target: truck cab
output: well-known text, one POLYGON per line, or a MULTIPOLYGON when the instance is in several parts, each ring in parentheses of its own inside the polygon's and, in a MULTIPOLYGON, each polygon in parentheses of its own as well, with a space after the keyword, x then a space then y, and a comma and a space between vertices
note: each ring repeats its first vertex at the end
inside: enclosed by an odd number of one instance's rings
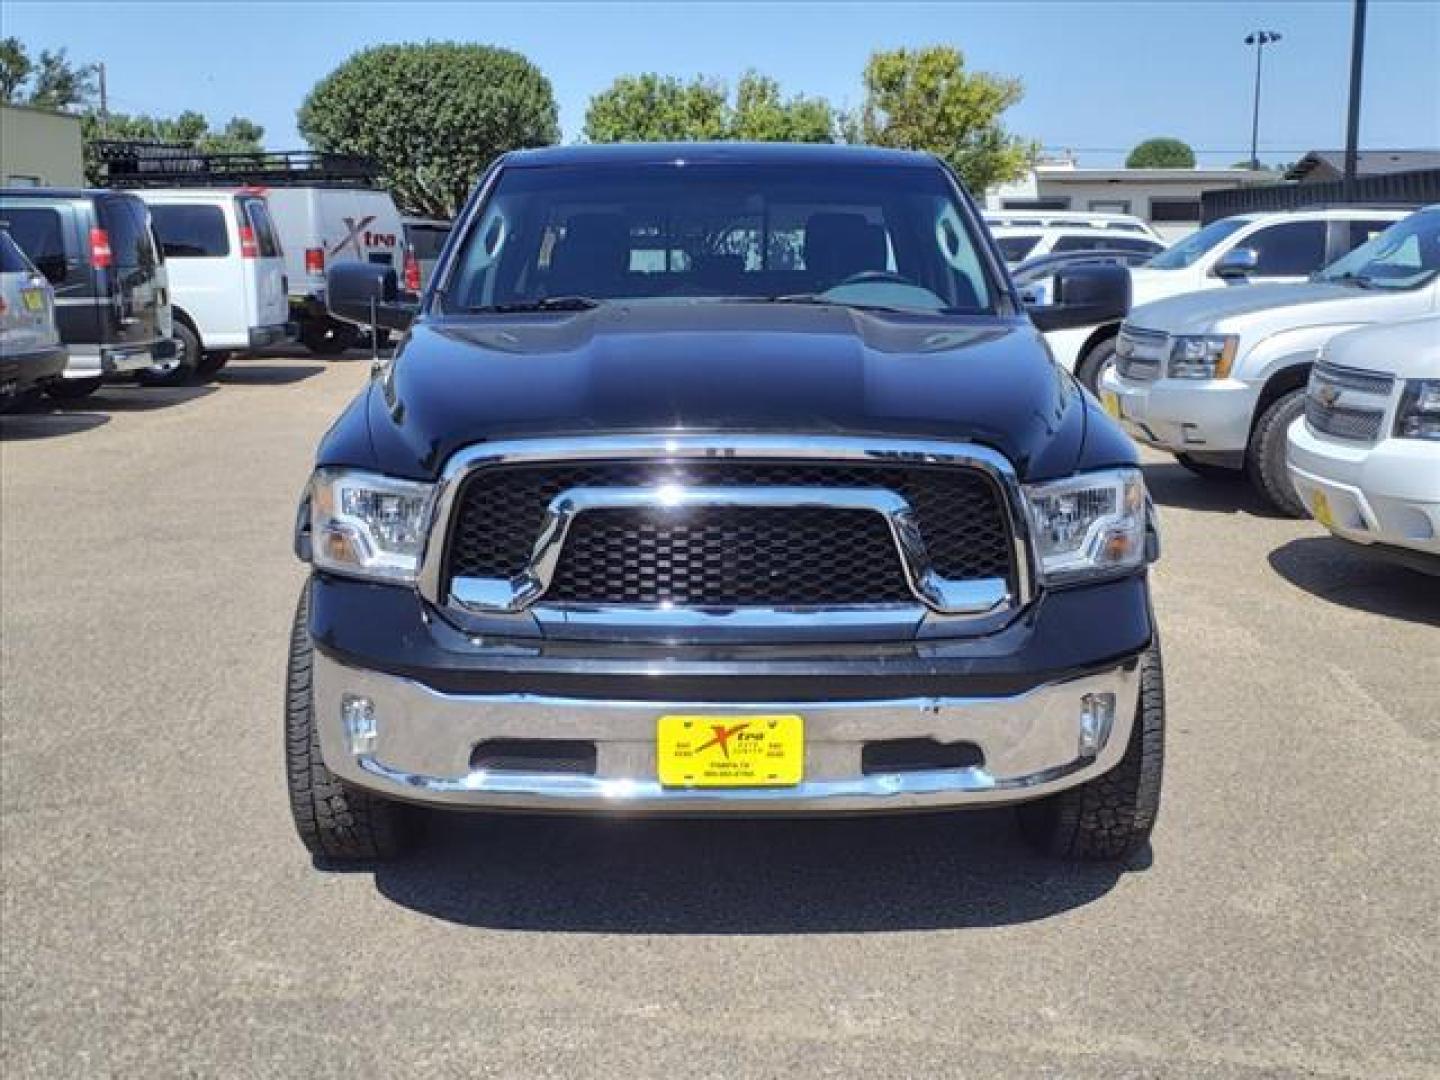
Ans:
POLYGON ((1024 834, 1041 849, 1068 858, 1125 859, 1145 844, 1158 811, 1164 719, 1159 647, 1146 581, 1159 539, 1133 444, 1047 352, 1039 328, 1119 315, 1129 301, 1123 268, 1085 265, 1060 272, 1052 304, 1025 311, 970 197, 946 165, 928 154, 850 147, 650 144, 553 148, 504 155, 478 183, 419 305, 399 288, 395 267, 358 263, 331 270, 326 297, 335 317, 388 327, 404 336, 323 440, 296 516, 295 551, 311 568, 293 622, 286 714, 287 773, 297 833, 319 862, 390 857, 405 849, 416 806, 612 814, 780 816, 1016 804, 1024 834))

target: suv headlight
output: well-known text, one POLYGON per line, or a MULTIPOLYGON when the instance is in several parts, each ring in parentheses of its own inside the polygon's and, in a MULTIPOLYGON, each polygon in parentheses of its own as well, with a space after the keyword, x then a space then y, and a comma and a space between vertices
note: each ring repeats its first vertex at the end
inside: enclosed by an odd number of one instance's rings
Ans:
POLYGON ((1068 479, 1026 486, 1025 498, 1043 579, 1052 583, 1101 576, 1139 568, 1146 560, 1149 498, 1139 469, 1124 468, 1082 474, 1068 479))
MULTIPOLYGON (((347 469, 321 468, 313 474, 307 494, 310 562, 317 568, 345 575, 385 581, 413 582, 419 569, 435 486, 347 469)), ((299 524, 302 529, 308 524, 303 518, 299 524)))
POLYGON ((1233 365, 1238 344, 1238 337, 1234 335, 1181 335, 1172 337, 1169 356, 1168 375, 1174 378, 1205 379, 1222 379, 1228 377, 1233 365))
POLYGON ((1440 379, 1406 380, 1396 415, 1393 432, 1396 437, 1440 441, 1440 379))

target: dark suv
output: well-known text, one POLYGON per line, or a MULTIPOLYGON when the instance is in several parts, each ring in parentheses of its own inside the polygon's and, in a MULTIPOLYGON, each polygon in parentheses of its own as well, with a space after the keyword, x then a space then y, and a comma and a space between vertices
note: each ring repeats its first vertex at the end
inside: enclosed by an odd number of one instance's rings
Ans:
POLYGON ((94 392, 108 376, 134 371, 142 382, 165 384, 177 382, 179 358, 171 333, 171 313, 162 255, 152 232, 149 210, 138 197, 122 192, 44 188, 0 188, 0 222, 53 286, 60 334, 70 354, 62 377, 47 384, 47 393, 60 398, 79 398, 94 392))
POLYGON ((403 849, 413 805, 602 813, 784 815, 1018 804, 1023 833, 1045 850, 1070 857, 1122 858, 1146 841, 1159 805, 1163 718, 1160 655, 1146 581, 1158 545, 1133 445, 1050 356, 1037 330, 1116 317, 1129 301, 1124 268, 1088 265, 1059 272, 1050 306, 1025 313, 970 198, 946 166, 927 154, 856 148, 685 144, 562 148, 507 154, 480 181, 416 311, 387 267, 350 264, 331 271, 328 301, 337 317, 409 332, 325 437, 297 519, 296 552, 313 566, 294 621, 287 694, 287 767, 296 827, 318 860, 384 858, 403 849))

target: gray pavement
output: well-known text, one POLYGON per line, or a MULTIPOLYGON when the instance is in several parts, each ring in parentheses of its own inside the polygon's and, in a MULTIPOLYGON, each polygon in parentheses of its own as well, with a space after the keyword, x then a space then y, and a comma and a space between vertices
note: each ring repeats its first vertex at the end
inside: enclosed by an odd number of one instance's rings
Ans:
POLYGON ((1148 469, 1166 534, 1154 592, 1166 650, 1170 719, 1165 804, 1151 854, 1124 872, 1049 863, 1023 851, 1006 812, 817 822, 624 824, 468 816, 436 820, 420 857, 374 873, 316 871, 290 831, 281 767, 280 710, 287 627, 304 573, 288 552, 293 510, 318 436, 367 375, 367 363, 271 358, 235 362, 213 387, 161 392, 121 386, 66 408, 0 418, 0 560, 3 738, 0 742, 0 1072, 16 1076, 663 1076, 1433 1077, 1440 1073, 1440 582, 1351 558, 1311 523, 1267 518, 1243 486, 1210 485, 1155 457, 1148 469))

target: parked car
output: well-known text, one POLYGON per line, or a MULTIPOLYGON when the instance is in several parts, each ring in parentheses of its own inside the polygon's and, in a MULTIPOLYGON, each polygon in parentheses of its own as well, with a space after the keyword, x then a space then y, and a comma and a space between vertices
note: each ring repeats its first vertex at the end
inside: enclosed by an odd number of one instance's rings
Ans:
POLYGON ((1145 264, 1153 255, 1146 251, 1081 250, 1038 256, 1027 260, 1011 269, 1012 280, 1021 291, 1022 298, 1027 304, 1048 303, 1055 274, 1063 267, 1085 264, 1104 264, 1130 267, 1145 264))
POLYGON ((67 352, 60 340, 55 314, 53 290, 6 230, 0 228, 0 409, 7 407, 37 386, 42 387, 60 375, 66 366, 67 352))
POLYGON ((133 372, 143 383, 164 385, 182 381, 190 374, 171 337, 172 320, 163 255, 153 237, 147 205, 134 195, 117 191, 44 188, 0 188, 0 222, 53 286, 60 334, 70 354, 62 378, 46 384, 46 392, 57 398, 79 398, 94 392, 107 377, 133 372))
POLYGON ((1203 476, 1243 471, 1276 509, 1296 517, 1306 512, 1286 470, 1286 432, 1305 407, 1305 391, 1317 353, 1340 332, 1363 325, 1392 322, 1436 312, 1440 298, 1440 205, 1413 214, 1316 275, 1311 283, 1195 293, 1139 307, 1130 314, 1120 333, 1115 366, 1104 374, 1101 389, 1107 410, 1139 441, 1174 453, 1182 464, 1203 476))
POLYGON ((968 194, 935 156, 876 148, 688 143, 548 148, 502 155, 476 188, 416 315, 392 268, 354 263, 331 269, 327 297, 336 316, 410 332, 323 440, 297 519, 296 550, 313 567, 294 621, 287 692, 287 773, 297 832, 321 860, 389 857, 404 847, 406 803, 591 813, 806 814, 1018 803, 1024 833, 1042 849, 1070 857, 1121 858, 1143 845, 1158 811, 1164 714, 1158 640, 1146 589, 1155 528, 1133 445, 1049 358, 1035 328, 1126 305, 1126 274, 1108 265, 1061 270, 1058 304, 1025 312, 968 194))
POLYGON ((1101 229, 1067 226, 1044 228, 1027 227, 1023 228, 1003 227, 991 229, 995 241, 1008 265, 1014 266, 1032 258, 1057 253, 1103 250, 1140 253, 1150 257, 1167 250, 1163 242, 1149 237, 1112 229, 1101 229))
POLYGON ((250 190, 191 189, 151 189, 135 192, 149 206, 153 226, 166 260, 174 317, 174 334, 183 361, 203 377, 220 370, 235 351, 255 349, 293 339, 296 330, 290 322, 284 261, 264 195, 250 190))
POLYGON ((1140 217, 1123 213, 1091 211, 1005 210, 982 209, 982 217, 989 228, 1010 227, 1030 228, 1069 227, 1108 229, 1145 235, 1157 240, 1164 240, 1153 227, 1140 217))
POLYGON ((1310 375, 1303 416, 1294 421, 1288 431, 1288 468, 1300 501, 1333 535, 1361 550, 1440 576, 1440 315, 1433 315, 1349 331, 1329 339, 1310 375))
MULTIPOLYGON (((1229 217, 1209 224, 1132 271, 1132 304, 1138 305, 1191 292, 1250 283, 1300 282, 1407 215, 1411 211, 1390 209, 1331 208, 1229 217)), ((1119 321, 1099 323, 1046 335, 1058 362, 1074 372, 1088 388, 1098 389, 1101 372, 1113 362, 1119 321)))
POLYGON ((356 326, 333 319, 326 309, 324 288, 327 269, 352 261, 403 269, 405 235, 401 217, 388 191, 349 186, 327 187, 278 186, 267 190, 267 201, 283 250, 289 287, 291 316, 298 324, 299 340, 311 351, 320 355, 335 355, 359 343, 362 335, 356 326))
POLYGON ((452 223, 444 220, 413 217, 405 217, 403 223, 405 232, 407 257, 403 285, 407 290, 418 294, 428 285, 437 261, 452 229, 452 223))

